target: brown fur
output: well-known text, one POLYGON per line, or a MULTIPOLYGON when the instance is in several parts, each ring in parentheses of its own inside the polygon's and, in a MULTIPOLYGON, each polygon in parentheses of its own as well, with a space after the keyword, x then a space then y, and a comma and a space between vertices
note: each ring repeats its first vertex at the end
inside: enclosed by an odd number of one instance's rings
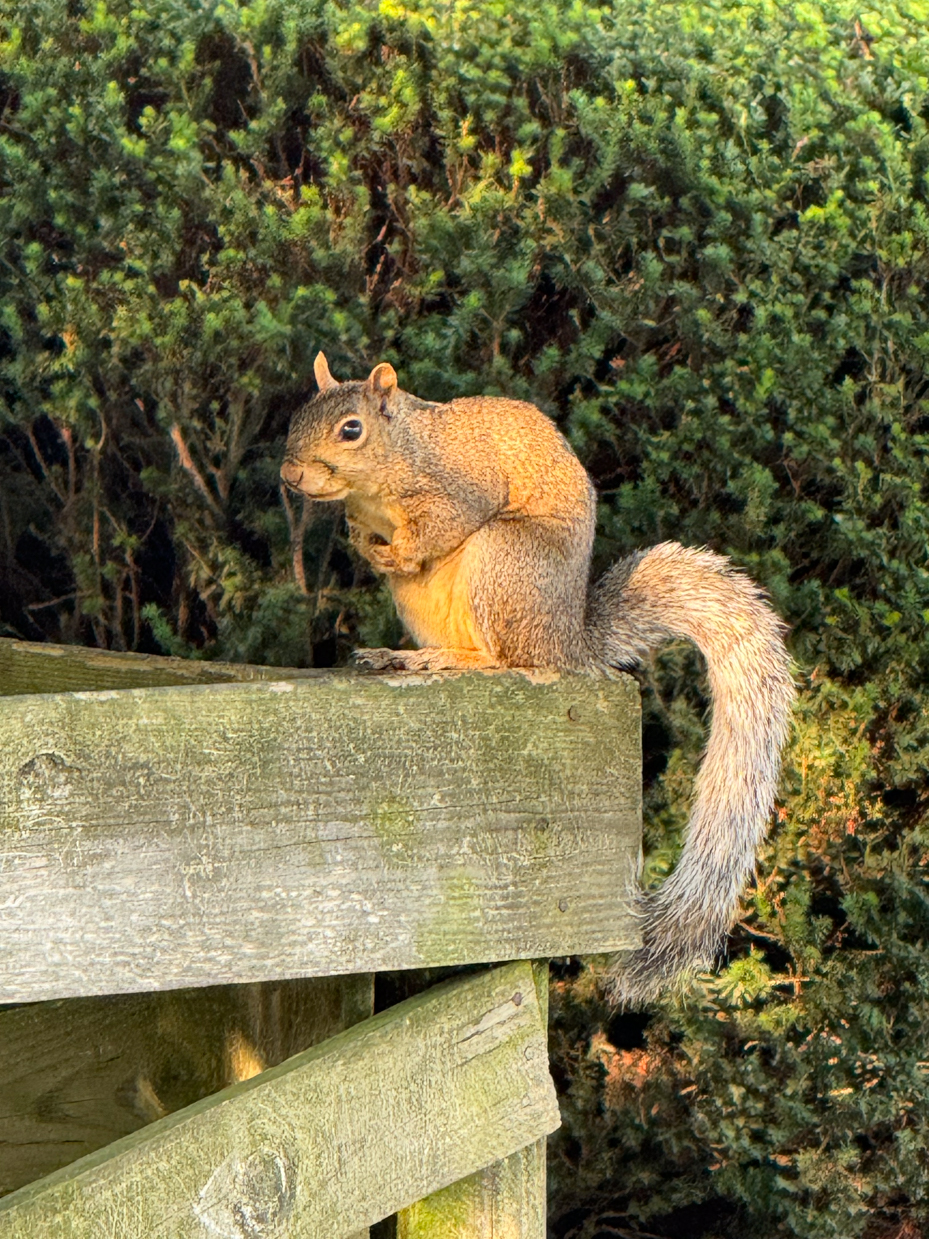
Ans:
POLYGON ((414 651, 360 650, 359 660, 373 668, 549 667, 605 674, 633 665, 667 639, 691 639, 706 657, 713 699, 713 723, 683 854, 676 870, 654 895, 638 894, 644 947, 617 960, 611 971, 611 993, 618 1002, 642 1002, 687 968, 710 964, 730 924, 768 822, 793 693, 781 624, 755 585, 720 556, 667 542, 617 565, 591 588, 588 577, 595 522, 595 493, 584 469, 554 425, 530 403, 483 396, 432 405, 398 389, 394 369, 384 362, 363 382, 336 383, 321 353, 315 366, 321 393, 296 412, 281 473, 287 485, 318 500, 344 499, 352 544, 388 581, 401 619, 421 648, 414 651))

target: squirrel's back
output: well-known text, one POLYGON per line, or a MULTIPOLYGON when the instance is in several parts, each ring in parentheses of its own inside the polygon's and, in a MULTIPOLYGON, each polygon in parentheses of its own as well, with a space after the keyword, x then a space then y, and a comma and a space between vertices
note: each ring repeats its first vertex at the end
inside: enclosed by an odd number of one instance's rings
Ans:
POLYGON ((533 404, 498 396, 462 397, 418 411, 410 421, 410 428, 426 449, 436 447, 435 467, 460 484, 462 477, 489 486, 499 477, 507 480, 507 509, 514 515, 556 519, 592 528, 595 517, 595 494, 586 471, 555 424, 533 404))

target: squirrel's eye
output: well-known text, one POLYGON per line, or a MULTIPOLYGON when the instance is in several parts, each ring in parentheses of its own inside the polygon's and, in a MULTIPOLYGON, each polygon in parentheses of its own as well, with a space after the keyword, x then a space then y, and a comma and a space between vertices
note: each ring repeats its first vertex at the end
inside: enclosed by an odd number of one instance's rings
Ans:
POLYGON ((348 420, 340 426, 339 435, 340 439, 346 441, 357 441, 362 436, 363 430, 363 423, 358 419, 353 418, 348 420))

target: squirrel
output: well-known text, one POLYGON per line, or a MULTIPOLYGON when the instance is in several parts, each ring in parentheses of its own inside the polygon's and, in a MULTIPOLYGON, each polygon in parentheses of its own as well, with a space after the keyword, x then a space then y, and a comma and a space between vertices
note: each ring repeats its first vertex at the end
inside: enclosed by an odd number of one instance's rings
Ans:
POLYGON ((421 649, 356 651, 358 662, 375 669, 547 668, 607 675, 633 667, 664 642, 685 637, 695 644, 706 660, 712 700, 712 722, 682 854, 674 871, 655 892, 637 894, 644 944, 611 962, 607 983, 611 1000, 623 1006, 648 1001, 686 971, 710 966, 735 916, 770 817, 794 692, 783 626, 759 587, 721 555, 668 541, 623 559, 592 584, 589 577, 596 513, 594 488, 585 470, 550 418, 529 403, 502 397, 459 397, 447 403, 426 402, 400 389, 394 367, 379 363, 365 381, 337 382, 321 352, 313 366, 319 391, 293 415, 280 477, 287 487, 317 501, 344 500, 351 544, 388 582, 399 616, 421 649))

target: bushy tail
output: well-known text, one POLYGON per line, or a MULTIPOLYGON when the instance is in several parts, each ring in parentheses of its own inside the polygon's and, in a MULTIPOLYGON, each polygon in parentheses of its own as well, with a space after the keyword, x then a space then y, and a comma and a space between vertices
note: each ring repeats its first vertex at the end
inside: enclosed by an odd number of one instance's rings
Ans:
POLYGON ((781 623, 756 585, 720 555, 665 542, 612 568, 592 590, 588 611, 588 631, 594 656, 611 667, 628 667, 668 639, 688 638, 706 658, 712 698, 712 724, 703 762, 696 780, 694 803, 683 852, 673 873, 655 893, 638 896, 643 930, 643 947, 616 960, 611 971, 611 995, 620 1004, 646 1002, 682 971, 710 965, 737 912, 741 893, 754 868, 757 850, 765 834, 772 807, 794 691, 781 623))

